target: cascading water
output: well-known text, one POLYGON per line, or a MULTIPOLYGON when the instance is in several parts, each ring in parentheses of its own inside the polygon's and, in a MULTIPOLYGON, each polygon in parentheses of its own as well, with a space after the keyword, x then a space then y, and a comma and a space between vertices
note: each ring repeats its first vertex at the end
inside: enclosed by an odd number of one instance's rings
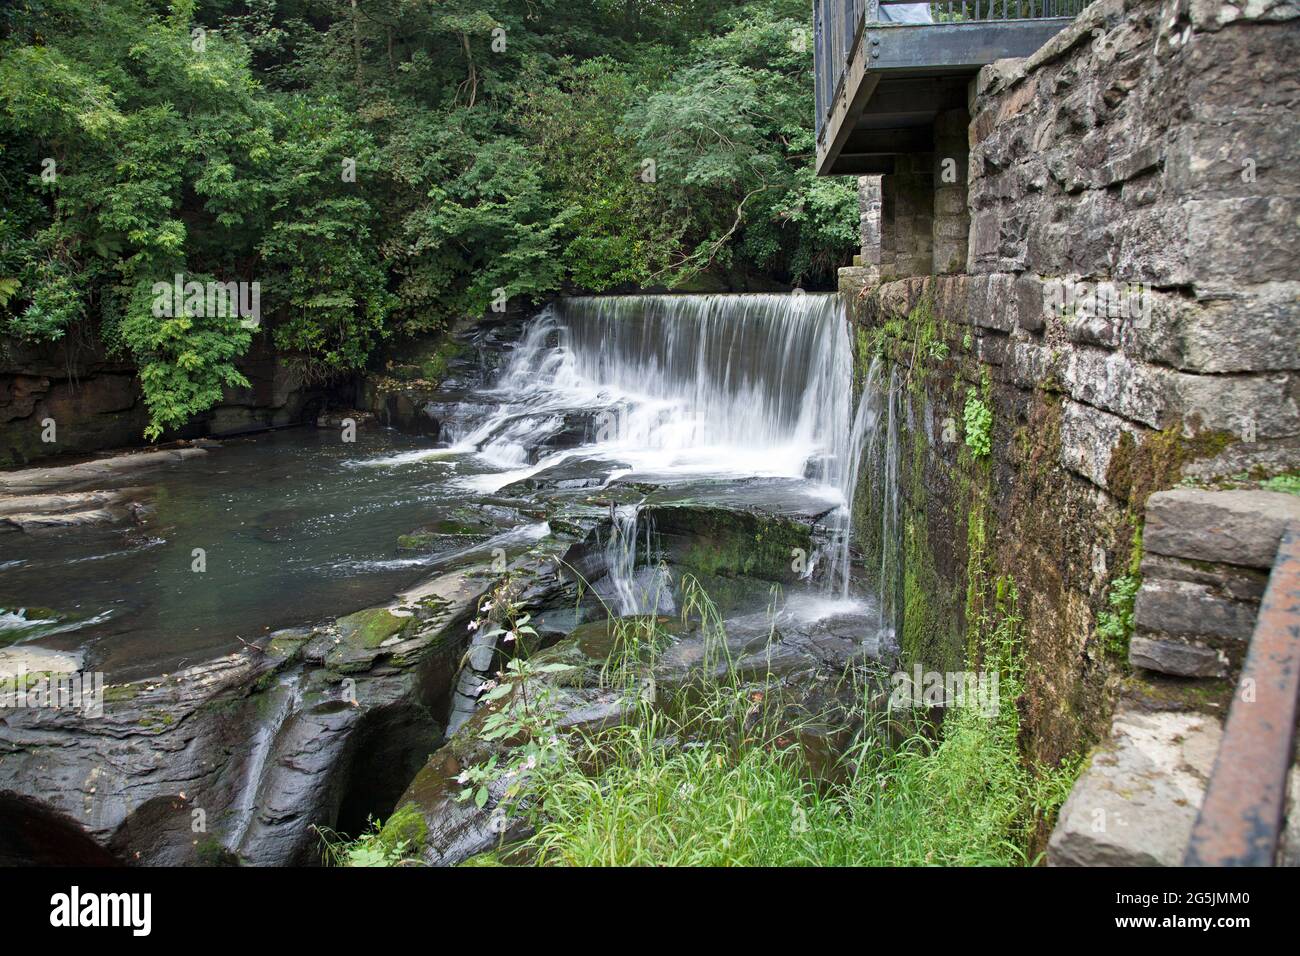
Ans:
MULTIPOLYGON (((852 502, 857 508, 875 519, 876 525, 868 533, 874 558, 869 572, 878 601, 880 626, 883 630, 897 628, 902 610, 901 502, 899 492, 900 407, 902 401, 896 365, 891 367, 887 383, 882 385, 882 362, 876 357, 868 369, 854 425, 855 469, 853 484, 858 485, 857 468, 865 466, 870 480, 865 483, 866 500, 852 502)), ((847 531, 843 540, 847 548, 847 531)))
MULTIPOLYGON (((827 590, 836 597, 849 597, 851 501, 858 478, 861 446, 880 418, 874 397, 853 415, 852 352, 842 303, 834 294, 790 294, 590 297, 561 300, 534 319, 486 396, 495 401, 483 413, 458 415, 459 427, 447 430, 455 452, 475 452, 503 471, 465 480, 479 491, 494 491, 578 457, 616 462, 610 476, 648 475, 661 482, 705 477, 732 478, 771 477, 804 482, 825 500, 835 544, 828 549, 827 590), (581 420, 582 437, 553 452, 551 441, 581 420)), ((635 508, 618 511, 608 543, 615 603, 623 613, 647 609, 646 587, 633 588, 638 563, 650 556, 648 544, 639 551, 635 508)), ((656 607, 663 609, 656 580, 656 607)))

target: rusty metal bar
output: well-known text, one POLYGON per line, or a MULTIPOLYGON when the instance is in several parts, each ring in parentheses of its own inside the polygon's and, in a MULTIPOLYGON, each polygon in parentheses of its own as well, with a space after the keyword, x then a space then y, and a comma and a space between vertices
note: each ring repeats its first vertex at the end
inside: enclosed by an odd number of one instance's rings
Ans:
POLYGON ((1274 863, 1283 817, 1288 773, 1293 763, 1298 701, 1300 697, 1300 528, 1292 527, 1284 531, 1228 718, 1212 774, 1184 861, 1187 866, 1270 866, 1274 863))

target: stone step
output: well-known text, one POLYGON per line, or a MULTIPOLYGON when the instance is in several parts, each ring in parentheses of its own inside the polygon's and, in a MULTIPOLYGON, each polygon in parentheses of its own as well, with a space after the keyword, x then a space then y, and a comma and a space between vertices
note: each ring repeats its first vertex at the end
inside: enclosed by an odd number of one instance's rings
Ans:
POLYGON ((1182 862, 1223 734, 1221 720, 1206 714, 1169 711, 1147 711, 1125 701, 1116 713, 1108 739, 1096 749, 1061 811, 1048 847, 1047 862, 1053 866, 1177 866, 1182 862))

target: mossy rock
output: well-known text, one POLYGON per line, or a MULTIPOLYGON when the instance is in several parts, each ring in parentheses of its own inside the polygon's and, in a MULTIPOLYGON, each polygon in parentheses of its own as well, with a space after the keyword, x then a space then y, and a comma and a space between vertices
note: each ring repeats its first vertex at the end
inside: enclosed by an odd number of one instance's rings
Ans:
POLYGON ((407 803, 394 811, 379 831, 378 840, 389 853, 396 852, 399 845, 406 843, 403 852, 414 855, 423 851, 428 839, 428 827, 418 807, 413 803, 407 803))
POLYGON ((105 703, 126 702, 134 699, 144 690, 145 681, 106 686, 103 691, 103 698, 105 703))
POLYGON ((796 520, 754 512, 702 505, 667 505, 648 509, 648 516, 653 520, 670 563, 711 576, 745 575, 771 582, 796 583, 801 573, 794 570, 793 558, 796 553, 812 554, 813 544, 808 526, 796 520))
POLYGON ((337 624, 340 638, 346 644, 352 647, 362 649, 376 649, 390 638, 403 632, 412 623, 413 617, 395 615, 386 608, 374 608, 357 612, 338 619, 337 624))

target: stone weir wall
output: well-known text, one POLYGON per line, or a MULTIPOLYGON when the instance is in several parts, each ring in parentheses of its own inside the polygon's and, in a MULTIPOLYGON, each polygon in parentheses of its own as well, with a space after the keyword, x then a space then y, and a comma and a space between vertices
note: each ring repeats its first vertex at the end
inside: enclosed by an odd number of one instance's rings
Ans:
MULTIPOLYGON (((1099 0, 1033 57, 987 66, 971 85, 967 170, 968 247, 965 273, 908 276, 889 237, 908 231, 889 215, 909 183, 864 182, 864 265, 840 272, 863 372, 878 361, 875 388, 892 380, 898 395, 898 538, 879 520, 881 467, 864 469, 856 546, 904 596, 899 629, 905 658, 943 671, 977 656, 995 622, 1018 616, 1028 687, 1020 702, 1025 750, 1037 761, 1060 762, 1106 738, 1115 709, 1180 715, 1206 731, 1210 756, 1283 524, 1300 518, 1300 496, 1286 494, 1300 467, 1300 145, 1295 112, 1300 103, 1300 10, 1294 3, 1222 4, 1191 0, 1099 0)), ((1172 863, 1191 821, 1178 818, 1174 835, 1146 859, 1172 863)), ((1175 796, 1152 805, 1162 814, 1181 801, 1186 819, 1200 799, 1175 796)), ((1065 854, 1053 843, 1060 863, 1104 859, 1108 850, 1065 854)), ((1175 760, 1203 788, 1201 763, 1175 760)), ((1167 738, 1186 731, 1164 727, 1147 735, 1167 738)), ((1141 861, 1117 851, 1110 862, 1141 861)))

